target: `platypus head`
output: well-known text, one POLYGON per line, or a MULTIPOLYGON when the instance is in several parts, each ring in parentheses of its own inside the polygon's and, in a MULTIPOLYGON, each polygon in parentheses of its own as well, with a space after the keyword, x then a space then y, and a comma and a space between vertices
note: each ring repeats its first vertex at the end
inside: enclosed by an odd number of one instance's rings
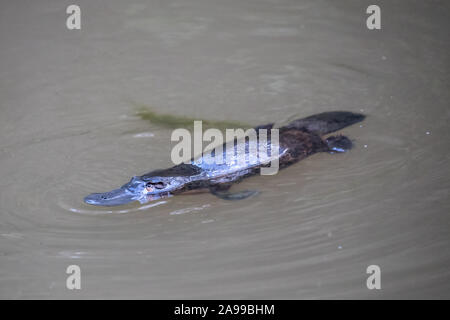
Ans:
POLYGON ((105 193, 94 193, 85 197, 84 201, 88 204, 100 206, 116 206, 126 204, 134 201, 138 201, 142 203, 170 196, 174 192, 183 188, 188 183, 192 181, 193 176, 199 173, 200 168, 190 165, 186 165, 182 164, 166 170, 157 170, 142 176, 135 176, 127 183, 118 189, 113 190, 105 193))

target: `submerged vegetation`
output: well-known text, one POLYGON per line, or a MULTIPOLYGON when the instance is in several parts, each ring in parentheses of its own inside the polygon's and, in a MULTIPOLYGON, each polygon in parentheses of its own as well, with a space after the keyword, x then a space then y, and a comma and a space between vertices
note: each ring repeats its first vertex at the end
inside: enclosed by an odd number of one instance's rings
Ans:
POLYGON ((148 106, 140 104, 135 104, 137 110, 136 113, 141 119, 146 120, 156 125, 163 127, 175 129, 176 128, 184 128, 188 129, 193 128, 194 122, 201 120, 202 122, 203 129, 214 128, 224 131, 228 128, 240 128, 245 129, 250 128, 253 126, 248 124, 242 123, 238 121, 230 121, 212 120, 195 118, 179 115, 166 114, 162 113, 158 113, 148 106))

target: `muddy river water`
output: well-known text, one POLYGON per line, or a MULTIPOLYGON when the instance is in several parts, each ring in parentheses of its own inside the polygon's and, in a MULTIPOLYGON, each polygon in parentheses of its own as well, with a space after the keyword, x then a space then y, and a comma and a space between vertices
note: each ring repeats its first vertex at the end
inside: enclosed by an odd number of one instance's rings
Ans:
POLYGON ((450 4, 445 1, 376 1, 381 9, 381 30, 368 30, 366 25, 368 1, 219 0, 119 1, 72 1, 81 7, 81 30, 68 30, 66 25, 68 1, 1 1, 0 10, 0 298, 278 298, 294 299, 349 298, 450 298, 450 221, 449 122, 450 116, 449 39, 450 4), (133 176, 173 165, 170 158, 172 130, 136 116, 136 104, 144 104, 161 113, 201 119, 238 121, 255 125, 288 120, 330 110, 345 110, 367 114, 366 121, 341 131, 354 141, 355 148, 344 154, 317 154, 273 176, 254 176, 235 188, 260 190, 260 195, 234 203, 206 194, 178 196, 144 204, 135 203, 120 207, 103 208, 86 205, 82 198, 90 193, 107 191, 122 185, 133 176), (81 270, 81 290, 67 290, 67 266, 76 264, 81 270), (367 266, 380 266, 381 290, 367 289, 367 266))

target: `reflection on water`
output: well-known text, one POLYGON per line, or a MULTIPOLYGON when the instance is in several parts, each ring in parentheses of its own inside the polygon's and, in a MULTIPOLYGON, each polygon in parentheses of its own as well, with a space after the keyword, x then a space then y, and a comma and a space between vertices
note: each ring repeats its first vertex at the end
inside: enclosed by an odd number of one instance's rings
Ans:
POLYGON ((405 1, 380 3, 383 12, 387 12, 381 32, 368 31, 363 24, 366 4, 356 1, 329 2, 303 1, 241 1, 213 2, 204 0, 172 1, 149 5, 139 0, 109 3, 108 9, 87 1, 78 1, 86 20, 79 32, 67 31, 61 21, 65 5, 42 0, 27 4, 27 11, 18 3, 2 3, 1 33, 0 139, 0 298, 365 298, 432 297, 449 298, 449 223, 450 203, 448 105, 448 4, 409 3, 405 1), (220 119, 255 125, 305 116, 329 110, 347 110, 368 114, 364 123, 344 129, 343 133, 352 139, 356 147, 346 154, 317 154, 273 176, 253 177, 232 188, 261 191, 259 195, 242 201, 228 202, 207 194, 183 195, 141 205, 137 203, 111 209, 85 205, 82 198, 90 193, 110 190, 151 169, 170 167, 170 129, 139 118, 129 100, 155 105, 157 114, 185 116, 191 119, 220 119), (82 289, 76 292, 67 290, 65 269, 75 263, 82 269, 82 289), (366 268, 375 263, 382 271, 382 291, 366 289, 366 268))
MULTIPOLYGON (((161 201, 153 203, 144 205, 142 205, 142 206, 130 209, 126 209, 120 210, 121 209, 109 210, 89 210, 74 208, 65 208, 66 209, 73 212, 81 214, 88 214, 92 215, 99 214, 123 214, 128 213, 135 212, 139 210, 144 210, 167 203, 167 201, 161 201)), ((60 204, 63 209, 65 207, 64 204, 60 204)))

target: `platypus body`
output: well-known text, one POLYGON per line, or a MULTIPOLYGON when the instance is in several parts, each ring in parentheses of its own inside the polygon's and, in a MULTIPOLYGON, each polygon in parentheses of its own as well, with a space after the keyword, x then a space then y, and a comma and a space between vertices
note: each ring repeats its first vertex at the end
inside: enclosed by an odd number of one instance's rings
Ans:
MULTIPOLYGON (((245 153, 240 156, 246 156, 246 161, 230 161, 230 150, 225 143, 222 148, 224 153, 223 157, 228 160, 218 164, 204 157, 215 157, 214 152, 203 155, 199 158, 193 159, 187 164, 183 163, 167 169, 156 170, 143 175, 133 177, 130 182, 115 190, 104 193, 94 193, 84 198, 85 202, 92 205, 105 206, 116 206, 135 201, 146 202, 182 193, 194 191, 208 191, 222 199, 229 200, 237 200, 246 198, 257 193, 257 191, 243 191, 235 193, 228 192, 231 186, 245 178, 259 173, 262 167, 266 167, 270 165, 267 161, 247 161, 253 158, 249 153, 248 141, 244 139, 243 141, 234 141, 235 149, 237 143, 245 143, 245 153)), ((340 135, 321 138, 325 135, 364 120, 365 115, 343 111, 322 113, 296 120, 279 129, 279 150, 277 157, 280 170, 318 152, 327 152, 331 153, 344 152, 352 148, 352 142, 347 137, 340 135)), ((259 129, 272 129, 275 124, 271 123, 255 127, 258 136, 259 129)), ((272 149, 271 144, 270 134, 267 136, 268 150, 272 149)), ((233 148, 231 158, 237 156, 233 148)))

